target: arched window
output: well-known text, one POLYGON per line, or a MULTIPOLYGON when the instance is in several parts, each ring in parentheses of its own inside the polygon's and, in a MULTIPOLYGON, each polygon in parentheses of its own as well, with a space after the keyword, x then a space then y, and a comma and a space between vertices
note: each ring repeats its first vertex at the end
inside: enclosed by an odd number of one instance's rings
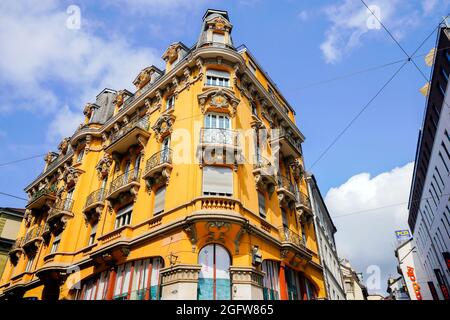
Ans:
POLYGON ((230 263, 231 265, 230 257, 227 251, 223 246, 216 244, 210 244, 200 249, 198 260, 202 267, 199 275, 198 286, 198 300, 231 300, 231 284, 229 271, 230 263))

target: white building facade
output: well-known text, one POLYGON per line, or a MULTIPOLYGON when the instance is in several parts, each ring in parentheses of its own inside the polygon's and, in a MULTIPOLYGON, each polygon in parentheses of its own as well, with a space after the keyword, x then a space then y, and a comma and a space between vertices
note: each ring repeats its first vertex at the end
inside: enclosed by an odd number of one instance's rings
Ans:
POLYGON ((334 235, 338 231, 334 225, 313 175, 306 178, 307 179, 311 203, 313 214, 314 223, 316 231, 320 257, 324 272, 324 277, 326 288, 327 296, 329 300, 345 300, 346 298, 339 259, 337 252, 334 235))
POLYGON ((427 286, 434 299, 440 299, 449 300, 450 268, 450 202, 449 198, 450 194, 450 97, 448 85, 450 72, 450 29, 443 25, 439 32, 433 65, 432 77, 429 86, 426 107, 423 124, 419 134, 409 205, 409 215, 408 222, 416 243, 417 253, 428 281, 427 286))

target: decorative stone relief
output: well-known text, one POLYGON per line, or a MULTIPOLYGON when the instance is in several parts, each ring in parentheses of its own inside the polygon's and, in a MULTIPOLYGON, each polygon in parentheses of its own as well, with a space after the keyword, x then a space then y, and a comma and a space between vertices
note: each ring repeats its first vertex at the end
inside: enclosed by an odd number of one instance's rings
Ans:
POLYGON ((207 222, 206 227, 208 233, 207 238, 207 242, 218 241, 224 243, 225 243, 225 238, 227 234, 231 229, 231 225, 229 222, 217 221, 211 221, 207 222))
POLYGON ((60 153, 60 154, 65 155, 67 152, 69 144, 69 138, 64 138, 60 143, 58 147, 58 149, 60 153))
POLYGON ((209 106, 216 110, 225 110, 229 112, 232 117, 234 117, 236 113, 238 104, 239 104, 240 100, 235 96, 233 91, 229 89, 219 88, 211 88, 197 96, 201 108, 201 112, 204 114, 208 109, 207 103, 209 99, 209 106))
POLYGON ((172 109, 167 112, 162 113, 160 116, 152 127, 152 129, 155 133, 155 136, 158 141, 161 141, 163 137, 164 137, 169 134, 173 131, 173 124, 176 118, 173 114, 173 109, 172 109))
POLYGON ((304 173, 304 169, 300 159, 295 159, 294 161, 290 163, 290 167, 291 167, 294 178, 297 182, 301 180, 303 177, 304 173))
POLYGON ((97 174, 99 179, 102 180, 108 175, 112 162, 112 158, 110 154, 105 153, 96 166, 97 174))

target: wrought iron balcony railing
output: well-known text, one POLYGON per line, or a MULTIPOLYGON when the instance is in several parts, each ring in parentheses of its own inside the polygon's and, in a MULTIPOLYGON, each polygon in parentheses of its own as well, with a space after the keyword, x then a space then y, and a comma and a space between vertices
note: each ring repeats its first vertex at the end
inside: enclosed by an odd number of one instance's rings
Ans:
POLYGON ((296 194, 297 202, 297 206, 299 206, 303 207, 307 209, 311 209, 311 204, 310 199, 308 195, 302 192, 298 191, 296 194))
POLYGON ((163 164, 172 164, 172 154, 173 156, 172 150, 168 148, 169 149, 164 149, 154 154, 147 160, 145 168, 144 173, 145 176, 155 168, 163 164))
POLYGON ((110 187, 108 192, 108 196, 109 196, 116 192, 123 187, 124 187, 133 183, 139 183, 140 176, 140 172, 138 170, 132 169, 120 175, 111 182, 110 187))
POLYGON ((31 203, 40 197, 44 195, 55 195, 56 191, 56 185, 52 185, 52 186, 48 188, 46 187, 39 190, 33 194, 29 202, 31 203))
POLYGON ((84 210, 85 210, 94 205, 97 203, 102 203, 105 199, 107 192, 105 188, 100 188, 102 189, 99 189, 90 193, 86 199, 86 204, 85 202, 84 210))
POLYGON ((288 191, 294 195, 296 194, 295 188, 291 180, 286 177, 282 175, 279 175, 278 178, 278 187, 284 189, 288 191))
POLYGON ((67 215, 73 216, 72 210, 74 201, 71 199, 63 199, 59 201, 58 201, 50 211, 48 217, 47 216, 47 221, 49 221, 53 219, 62 214, 67 215))
POLYGON ((283 226, 283 227, 278 228, 281 241, 290 243, 302 248, 306 248, 306 246, 304 241, 302 237, 297 233, 288 228, 283 226))
POLYGON ((22 246, 24 246, 29 243, 40 238, 42 234, 43 228, 44 230, 43 226, 35 226, 37 227, 33 227, 30 231, 28 231, 23 239, 22 246))
POLYGON ((148 116, 145 116, 141 118, 135 118, 129 121, 126 125, 122 126, 119 130, 113 133, 110 138, 110 142, 111 144, 115 142, 124 136, 135 128, 139 128, 144 130, 147 131, 149 127, 149 121, 148 116))
POLYGON ((238 132, 234 130, 229 129, 213 128, 201 128, 201 144, 225 145, 238 146, 238 132))

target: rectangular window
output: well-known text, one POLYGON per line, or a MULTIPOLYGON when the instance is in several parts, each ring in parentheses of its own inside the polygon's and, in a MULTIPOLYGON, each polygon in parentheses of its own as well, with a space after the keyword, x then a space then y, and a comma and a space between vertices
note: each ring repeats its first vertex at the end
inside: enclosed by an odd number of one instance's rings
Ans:
POLYGON ((174 106, 175 101, 175 97, 174 95, 169 97, 168 96, 166 103, 166 110, 169 110, 173 108, 174 106))
POLYGON ((28 259, 26 266, 25 272, 30 272, 32 270, 34 262, 35 256, 33 255, 34 256, 29 256, 28 259))
POLYGON ((257 69, 253 62, 252 63, 249 59, 248 66, 249 64, 249 68, 253 74, 256 74, 257 69))
POLYGON ((215 32, 213 32, 212 37, 213 43, 220 43, 224 44, 225 42, 225 38, 224 34, 215 32))
POLYGON ((206 85, 211 86, 215 86, 230 87, 230 75, 229 73, 225 71, 216 70, 208 69, 206 73, 206 85))
POLYGON ((115 225, 115 229, 117 229, 123 226, 128 225, 131 223, 131 217, 133 206, 131 205, 129 205, 119 210, 118 211, 116 216, 115 225))
POLYGON ((50 253, 54 253, 57 252, 60 244, 61 238, 61 233, 59 233, 54 239, 52 245, 50 253))
POLYGON ((90 245, 94 244, 97 230, 98 222, 96 222, 91 225, 91 231, 90 233, 88 245, 90 245))
POLYGON ((118 268, 117 273, 116 281, 114 291, 114 295, 113 299, 116 300, 126 300, 128 297, 128 290, 130 286, 131 270, 132 263, 131 262, 129 263, 120 265, 118 268))
POLYGON ((164 212, 165 200, 166 192, 166 188, 167 187, 163 186, 156 191, 154 199, 154 215, 156 215, 164 212))
POLYGON ((203 168, 203 195, 233 196, 233 174, 232 169, 224 167, 207 166, 203 168))
POLYGON ((258 192, 258 196, 259 212, 260 216, 264 218, 266 217, 266 207, 265 198, 265 194, 261 192, 258 192))
POLYGON ((84 147, 80 149, 78 153, 77 159, 77 163, 82 161, 82 158, 83 160, 85 150, 84 147))

